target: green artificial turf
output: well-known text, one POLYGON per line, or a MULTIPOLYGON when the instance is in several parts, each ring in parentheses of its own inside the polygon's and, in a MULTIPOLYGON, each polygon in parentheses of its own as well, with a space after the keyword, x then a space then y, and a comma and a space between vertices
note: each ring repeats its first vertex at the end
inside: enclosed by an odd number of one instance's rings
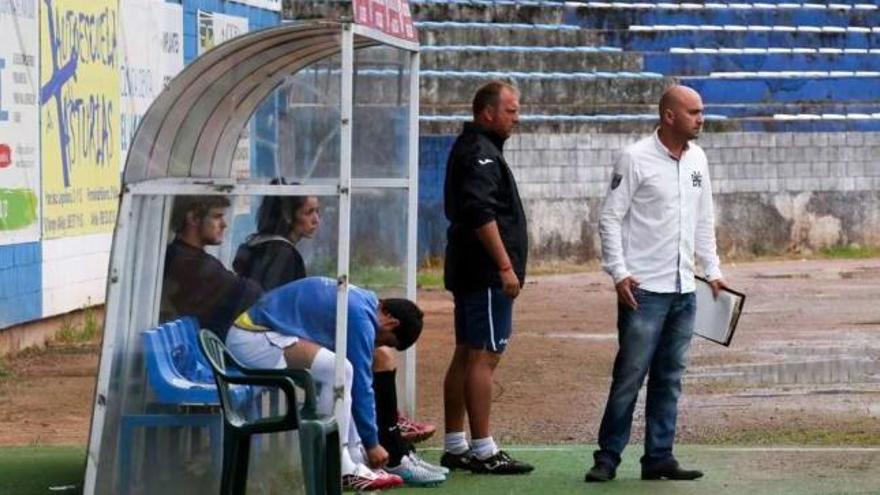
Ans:
POLYGON ((78 446, 37 446, 33 447, 18 447, 0 448, 0 494, 16 495, 77 494, 81 492, 85 465, 85 448, 78 446))
MULTIPOLYGON (((880 494, 880 447, 783 447, 677 446, 676 452, 683 465, 703 469, 707 476, 692 482, 640 481, 639 474, 640 445, 627 448, 616 481, 600 484, 585 484, 582 478, 591 461, 592 446, 576 445, 520 446, 508 449, 514 457, 533 463, 537 468, 532 474, 517 476, 490 476, 456 472, 441 486, 430 488, 400 488, 390 492, 398 495, 499 494, 562 495, 566 494, 687 495, 718 495, 735 494, 758 495, 880 494)), ((0 449, 0 494, 21 495, 70 494, 81 492, 85 453, 84 447, 16 447, 0 449)), ((436 463, 441 453, 436 449, 423 449, 422 456, 436 463)))

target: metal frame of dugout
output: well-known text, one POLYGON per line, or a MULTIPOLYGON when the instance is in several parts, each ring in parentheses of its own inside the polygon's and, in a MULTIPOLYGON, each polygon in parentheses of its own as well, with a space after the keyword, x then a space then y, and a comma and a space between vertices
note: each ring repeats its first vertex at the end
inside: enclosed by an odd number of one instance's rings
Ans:
MULTIPOLYGON (((109 268, 106 301, 106 316, 87 457, 84 487, 85 495, 117 493, 120 421, 124 414, 143 414, 149 387, 145 380, 141 333, 158 324, 165 248, 171 238, 168 228, 173 199, 180 195, 227 195, 231 197, 277 195, 312 195, 339 202, 336 257, 337 311, 336 409, 340 408, 346 347, 347 307, 351 249, 352 194, 361 191, 394 191, 405 205, 399 230, 406 230, 401 270, 406 297, 415 300, 418 156, 419 43, 398 39, 368 27, 346 22, 317 21, 288 24, 247 34, 222 44, 198 58, 169 83, 144 116, 135 135, 127 158, 109 268), (337 137, 338 173, 322 178, 299 177, 296 184, 271 186, 265 177, 236 178, 232 161, 239 138, 262 103, 289 77, 332 59, 335 68, 324 73, 338 79, 337 137), (357 125, 372 126, 375 122, 355 121, 357 71, 354 58, 361 48, 384 47, 404 61, 398 72, 398 91, 406 96, 398 101, 398 131, 386 137, 396 141, 402 151, 397 173, 352 174, 352 160, 361 150, 353 150, 352 136, 357 125)), ((413 414, 415 392, 415 351, 411 348, 402 358, 404 409, 413 414)), ((368 84, 381 84, 382 71, 372 71, 368 84)))

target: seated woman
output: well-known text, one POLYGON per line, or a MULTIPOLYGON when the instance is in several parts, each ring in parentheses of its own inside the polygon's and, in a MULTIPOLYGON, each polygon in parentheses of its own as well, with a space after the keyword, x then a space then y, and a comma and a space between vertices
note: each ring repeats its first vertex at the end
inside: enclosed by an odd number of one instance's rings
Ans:
MULTIPOLYGON (((388 468, 393 472, 400 471, 399 476, 379 470, 374 473, 362 463, 361 442, 370 464, 378 468, 387 463, 389 455, 379 442, 373 384, 373 353, 376 346, 390 346, 403 351, 415 343, 422 330, 423 312, 412 302, 405 299, 378 299, 375 293, 350 285, 348 303, 348 328, 345 378, 346 392, 337 419, 341 435, 343 485, 348 488, 359 490, 383 489, 398 485, 415 470, 426 472, 428 467, 415 465, 416 460, 408 457, 398 469, 388 468)), ((310 277, 286 284, 265 294, 249 309, 238 318, 228 334, 226 342, 231 352, 245 364, 257 368, 285 368, 308 369, 319 386, 318 412, 327 415, 333 414, 336 335, 336 281, 330 278, 310 277)), ((443 482, 444 473, 434 472, 433 483, 443 482)))
POLYGON ((255 281, 266 291, 292 281, 304 278, 306 274, 303 258, 295 246, 302 238, 312 238, 320 225, 319 200, 314 196, 267 196, 262 200, 257 217, 257 232, 248 237, 239 247, 233 263, 234 270, 240 275, 255 281))

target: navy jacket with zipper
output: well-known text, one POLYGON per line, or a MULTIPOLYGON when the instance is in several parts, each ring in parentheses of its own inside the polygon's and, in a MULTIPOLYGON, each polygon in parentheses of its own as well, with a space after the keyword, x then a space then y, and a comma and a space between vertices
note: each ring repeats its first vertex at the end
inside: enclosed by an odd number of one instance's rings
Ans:
POLYGON ((444 192, 446 216, 450 223, 447 232, 447 242, 444 275, 445 287, 452 291, 470 291, 488 287, 501 287, 499 268, 476 236, 476 229, 493 220, 497 222, 500 235, 515 272, 521 283, 525 281, 528 246, 527 223, 514 177, 502 154, 504 139, 492 132, 474 123, 467 123, 453 145, 447 164, 444 192))

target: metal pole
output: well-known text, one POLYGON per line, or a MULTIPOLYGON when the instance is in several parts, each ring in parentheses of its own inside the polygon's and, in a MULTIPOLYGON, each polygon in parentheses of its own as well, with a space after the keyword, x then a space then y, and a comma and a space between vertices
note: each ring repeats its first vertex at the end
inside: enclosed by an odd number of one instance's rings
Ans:
MULTIPOLYGON (((417 267, 418 188, 419 127, 419 79, 420 57, 419 52, 410 52, 409 83, 409 134, 408 179, 409 183, 407 191, 408 197, 406 280, 407 289, 406 294, 410 300, 417 301, 417 287, 416 283, 417 267)), ((405 406, 406 412, 410 417, 414 417, 416 392, 416 348, 414 346, 406 351, 404 360, 405 382, 405 406)))
POLYGON ((127 257, 128 230, 132 228, 132 195, 125 193, 122 198, 118 213, 118 217, 111 254, 107 284, 106 306, 109 310, 105 316, 104 332, 102 342, 97 384, 93 400, 93 411, 83 491, 84 495, 91 495, 97 492, 98 468, 111 469, 106 466, 101 466, 101 448, 107 415, 107 400, 109 393, 117 336, 117 332, 128 331, 127 320, 120 318, 119 308, 122 300, 127 295, 123 292, 131 287, 130 281, 123 284, 119 282, 127 257))
MULTIPOLYGON (((340 137, 339 198, 339 218, 337 274, 336 341, 336 352, 334 388, 334 409, 336 417, 339 417, 345 391, 345 368, 347 349, 348 286, 349 282, 351 192, 351 179, 353 80, 354 65, 353 60, 354 38, 350 23, 342 24, 341 43, 341 66, 340 137)), ((348 442, 348 432, 339 431, 344 447, 348 442)))

